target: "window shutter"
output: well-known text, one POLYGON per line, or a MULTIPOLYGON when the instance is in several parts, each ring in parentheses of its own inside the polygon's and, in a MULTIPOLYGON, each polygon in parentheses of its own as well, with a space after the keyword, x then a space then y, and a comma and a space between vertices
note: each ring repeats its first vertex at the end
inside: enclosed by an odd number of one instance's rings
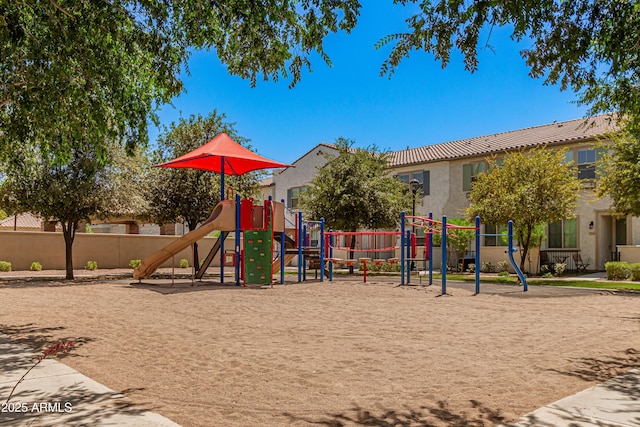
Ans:
POLYGON ((290 207, 291 207, 292 190, 291 189, 287 189, 287 206, 290 207))
POLYGON ((423 195, 430 195, 430 172, 429 170, 425 170, 424 172, 423 170, 423 186, 422 191, 423 189, 423 195))
POLYGON ((472 165, 470 164, 467 164, 463 165, 463 191, 470 191, 471 189, 471 175, 472 177, 471 169, 472 165))

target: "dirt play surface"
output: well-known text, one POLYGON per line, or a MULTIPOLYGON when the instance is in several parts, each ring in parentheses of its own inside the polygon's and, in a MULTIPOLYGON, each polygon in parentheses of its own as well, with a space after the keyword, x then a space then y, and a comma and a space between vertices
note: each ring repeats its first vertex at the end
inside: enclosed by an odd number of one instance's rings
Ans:
POLYGON ((447 296, 439 297, 440 286, 398 286, 398 280, 375 277, 368 282, 350 281, 277 285, 273 288, 238 288, 227 285, 132 285, 130 280, 62 282, 0 282, 0 331, 36 349, 60 339, 72 339, 78 346, 59 360, 114 390, 124 393, 141 407, 155 411, 185 426, 322 425, 354 425, 489 426, 514 420, 532 410, 640 366, 640 294, 530 286, 526 294, 516 286, 482 285, 482 293, 473 297, 473 284, 449 284, 447 296))

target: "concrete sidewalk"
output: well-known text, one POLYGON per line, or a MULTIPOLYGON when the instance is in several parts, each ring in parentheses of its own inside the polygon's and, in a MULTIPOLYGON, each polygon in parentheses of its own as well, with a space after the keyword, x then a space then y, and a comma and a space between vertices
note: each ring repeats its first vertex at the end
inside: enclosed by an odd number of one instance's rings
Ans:
POLYGON ((38 354, 27 347, 13 342, 5 335, 0 335, 0 427, 9 426, 58 426, 62 425, 85 426, 156 426, 179 427, 179 425, 166 418, 135 405, 123 395, 112 390, 63 364, 52 359, 45 359, 25 377, 24 381, 18 385, 10 402, 5 403, 10 392, 17 382, 35 362, 32 357, 38 354))
POLYGON ((502 425, 502 427, 634 427, 640 426, 640 369, 635 369, 603 383, 580 392, 550 404, 522 417, 520 422, 502 425))

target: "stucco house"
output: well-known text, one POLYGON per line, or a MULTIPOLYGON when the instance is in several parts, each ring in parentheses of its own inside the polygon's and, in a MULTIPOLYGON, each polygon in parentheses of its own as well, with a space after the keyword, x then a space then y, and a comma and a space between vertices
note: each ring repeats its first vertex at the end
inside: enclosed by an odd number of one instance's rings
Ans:
MULTIPOLYGON (((545 145, 555 148, 567 148, 567 160, 575 162, 582 185, 575 218, 547 225, 547 237, 541 248, 543 258, 549 257, 549 262, 565 262, 569 270, 576 269, 574 254, 579 254, 589 270, 603 270, 605 262, 618 259, 636 262, 640 260, 625 259, 625 249, 640 244, 640 217, 617 217, 612 214, 608 197, 600 199, 595 194, 597 183, 596 162, 604 150, 600 146, 607 143, 609 134, 617 129, 609 116, 602 115, 587 119, 580 119, 537 126, 518 130, 390 152, 392 174, 406 183, 415 178, 422 186, 422 197, 416 201, 416 214, 426 215, 431 211, 436 218, 443 216, 456 217, 468 206, 468 196, 474 176, 487 169, 487 160, 492 156, 502 156, 505 152, 545 145)), ((336 154, 337 150, 329 144, 320 143, 294 162, 295 167, 275 173, 269 187, 270 192, 276 200, 284 199, 290 211, 297 211, 299 197, 313 177, 316 169, 326 163, 325 153, 336 154)), ((496 238, 486 237, 482 243, 486 247, 500 245, 496 238)), ((496 232, 496 226, 486 225, 485 232, 496 232)))

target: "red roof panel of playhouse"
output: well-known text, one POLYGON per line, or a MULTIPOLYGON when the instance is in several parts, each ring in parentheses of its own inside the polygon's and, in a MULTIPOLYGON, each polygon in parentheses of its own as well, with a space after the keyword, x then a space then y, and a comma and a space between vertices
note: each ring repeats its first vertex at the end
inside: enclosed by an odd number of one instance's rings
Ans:
POLYGON ((202 146, 186 154, 175 159, 155 166, 166 168, 187 168, 205 170, 219 173, 223 170, 226 175, 241 175, 248 172, 261 169, 274 168, 286 168, 292 166, 280 162, 274 161, 259 155, 240 145, 234 141, 225 133, 221 133, 202 146))

